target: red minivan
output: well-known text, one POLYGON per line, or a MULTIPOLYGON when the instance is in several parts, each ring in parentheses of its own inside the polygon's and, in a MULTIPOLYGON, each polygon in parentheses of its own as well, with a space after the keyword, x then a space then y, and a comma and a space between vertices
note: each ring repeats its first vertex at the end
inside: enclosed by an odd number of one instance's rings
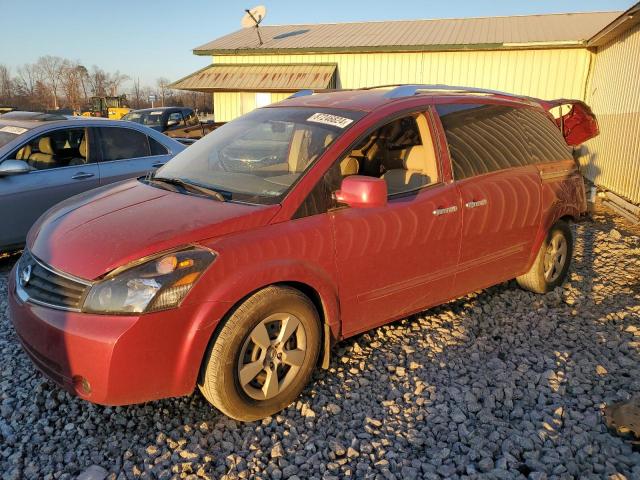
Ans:
POLYGON ((403 86, 323 93, 303 91, 278 104, 259 109, 221 127, 181 153, 154 174, 80 194, 48 211, 30 230, 26 247, 10 278, 9 301, 11 319, 27 354, 49 378, 82 398, 99 404, 120 405, 191 394, 196 385, 213 405, 232 418, 248 421, 268 416, 287 406, 300 394, 317 364, 327 367, 332 343, 480 289, 514 278, 525 288, 541 294, 563 283, 573 254, 569 220, 577 220, 586 209, 584 185, 569 148, 599 133, 596 121, 586 104, 575 101, 545 102, 487 90, 423 85, 403 86), (562 106, 567 113, 555 119, 546 109, 562 106))

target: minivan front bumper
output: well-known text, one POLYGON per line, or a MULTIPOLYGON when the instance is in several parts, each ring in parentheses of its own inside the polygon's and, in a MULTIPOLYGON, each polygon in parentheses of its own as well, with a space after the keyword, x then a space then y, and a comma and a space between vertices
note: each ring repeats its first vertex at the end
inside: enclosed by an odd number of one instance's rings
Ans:
POLYGON ((135 316, 89 314, 55 309, 22 301, 17 295, 15 266, 9 278, 9 314, 20 341, 35 365, 50 379, 71 393, 94 403, 106 405, 124 405, 190 394, 194 389, 203 356, 217 322, 229 305, 213 302, 196 305, 183 305, 176 309, 135 316))

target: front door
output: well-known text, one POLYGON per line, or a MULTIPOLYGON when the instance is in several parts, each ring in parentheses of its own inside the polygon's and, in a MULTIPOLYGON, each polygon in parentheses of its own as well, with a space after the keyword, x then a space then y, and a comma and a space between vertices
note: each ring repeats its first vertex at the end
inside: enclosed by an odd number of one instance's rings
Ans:
MULTIPOLYGON (((20 151, 28 151, 24 160, 34 169, 29 172, 12 176, 0 177, 0 217, 4 220, 0 235, 0 245, 6 246, 23 244, 29 229, 38 218, 50 207, 74 195, 99 186, 99 170, 91 155, 91 146, 85 128, 58 129, 41 135, 21 146, 20 151)), ((15 153, 9 156, 15 158, 15 153)))
POLYGON ((344 335, 350 335, 442 302, 450 297, 458 257, 461 225, 461 212, 458 192, 455 185, 443 183, 426 116, 422 112, 398 119, 384 126, 363 140, 340 164, 342 176, 353 174, 379 176, 386 180, 389 193, 388 205, 380 208, 339 208, 329 213, 333 223, 343 331, 344 335))

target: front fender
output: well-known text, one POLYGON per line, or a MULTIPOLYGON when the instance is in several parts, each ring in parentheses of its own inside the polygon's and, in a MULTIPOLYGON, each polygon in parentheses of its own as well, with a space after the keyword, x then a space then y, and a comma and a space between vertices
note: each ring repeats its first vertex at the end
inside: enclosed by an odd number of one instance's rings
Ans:
MULTIPOLYGON (((197 301, 223 303, 229 305, 230 310, 251 294, 270 285, 286 283, 302 284, 314 290, 318 295, 322 304, 324 320, 329 326, 334 338, 339 338, 340 333, 339 306, 337 287, 331 275, 319 265, 306 261, 280 258, 258 263, 245 265, 239 268, 233 268, 227 264, 232 263, 231 259, 225 262, 222 255, 211 267, 211 274, 202 279, 204 284, 198 286, 205 294, 197 301)), ((207 330, 212 325, 217 325, 221 318, 212 318, 197 328, 207 330)))

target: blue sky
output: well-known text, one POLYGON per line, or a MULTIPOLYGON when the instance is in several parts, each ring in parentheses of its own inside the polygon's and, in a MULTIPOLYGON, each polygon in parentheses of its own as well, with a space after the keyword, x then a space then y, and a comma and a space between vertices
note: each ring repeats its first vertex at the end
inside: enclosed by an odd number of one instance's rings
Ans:
POLYGON ((208 64, 210 58, 193 56, 192 48, 238 29, 243 9, 262 2, 269 8, 264 24, 312 23, 397 19, 440 18, 590 11, 624 10, 633 4, 633 0, 538 0, 534 2, 519 2, 515 0, 465 1, 399 0, 395 1, 335 0, 315 0, 311 2, 284 0, 69 0, 0 0, 0 17, 2 21, 2 44, 0 48, 0 63, 7 64, 13 69, 24 63, 36 61, 42 55, 56 55, 79 61, 87 67, 96 64, 109 71, 119 70, 133 77, 139 77, 143 84, 153 85, 157 77, 164 76, 173 81, 208 64))

